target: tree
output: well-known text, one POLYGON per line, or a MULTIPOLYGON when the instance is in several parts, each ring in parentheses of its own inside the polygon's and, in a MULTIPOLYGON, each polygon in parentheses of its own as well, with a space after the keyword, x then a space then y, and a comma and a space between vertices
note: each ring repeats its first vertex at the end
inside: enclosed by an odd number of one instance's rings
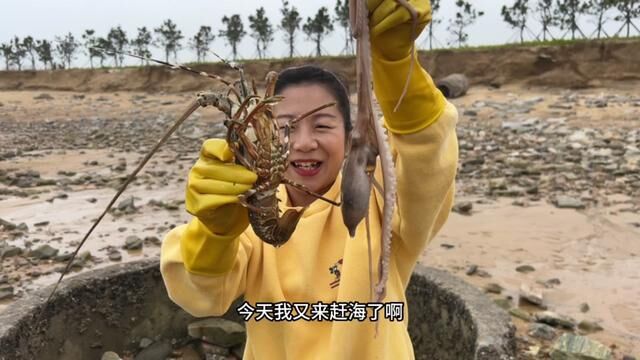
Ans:
POLYGON ((459 48, 468 41, 468 35, 465 31, 465 28, 474 23, 478 17, 485 15, 483 11, 478 11, 468 2, 464 0, 457 0, 455 4, 457 8, 457 11, 454 19, 450 19, 449 22, 448 31, 455 37, 448 44, 457 43, 459 48))
POLYGON ((66 64, 66 68, 71 68, 71 62, 80 44, 76 41, 73 35, 69 32, 66 36, 62 37, 56 37, 55 39, 57 43, 56 50, 62 59, 64 64, 66 64))
POLYGON ((342 0, 337 0, 334 10, 335 10, 336 16, 334 19, 344 30, 345 36, 345 46, 342 52, 349 54, 353 54, 353 41, 350 30, 349 2, 348 0, 340 1, 342 0))
POLYGON ((81 36, 84 41, 83 44, 87 51, 87 55, 89 56, 90 64, 91 68, 94 68, 93 62, 93 58, 100 57, 102 56, 102 52, 101 52, 95 48, 97 45, 97 40, 95 36, 95 31, 92 29, 87 29, 81 36))
POLYGON ((22 43, 17 36, 15 36, 11 43, 11 45, 13 49, 11 56, 11 62, 17 65, 18 69, 18 71, 21 71, 22 63, 23 58, 25 57, 27 52, 22 43))
POLYGON ((0 45, 0 50, 5 59, 5 70, 9 71, 9 68, 13 54, 13 48, 11 44, 12 43, 4 43, 0 45))
POLYGON ((206 54, 209 50, 210 43, 215 39, 215 34, 212 34, 212 30, 210 26, 201 26, 199 30, 196 35, 192 38, 190 43, 190 47, 196 50, 197 58, 197 62, 204 62, 206 54))
POLYGON ((440 0, 432 0, 431 3, 431 10, 432 18, 429 24, 428 35, 429 45, 429 49, 433 49, 433 41, 434 37, 433 33, 433 29, 435 25, 441 23, 441 19, 437 18, 435 14, 439 11, 440 7, 440 0))
POLYGON ((34 39, 30 36, 27 36, 22 40, 22 44, 21 44, 24 50, 29 56, 31 60, 32 70, 35 70, 35 43, 34 39))
POLYGON ((128 40, 126 34, 122 29, 120 25, 115 28, 112 28, 107 35, 107 39, 111 45, 111 50, 113 50, 113 54, 114 62, 116 67, 122 67, 124 59, 124 55, 123 53, 128 44, 128 40))
POLYGON ((103 51, 99 51, 98 56, 100 59, 100 67, 103 68, 104 66, 104 62, 107 53, 113 53, 114 51, 113 45, 110 41, 105 38, 99 36, 96 40, 96 46, 99 48, 104 50, 104 53, 103 51))
POLYGON ((45 71, 47 68, 47 63, 52 64, 52 60, 53 60, 51 43, 46 40, 37 40, 36 43, 35 50, 37 54, 39 59, 44 65, 45 71))
POLYGON ((547 41, 547 33, 553 41, 554 37, 548 29, 553 26, 556 26, 558 21, 554 13, 555 13, 553 4, 553 0, 538 0, 537 7, 536 9, 542 26, 541 32, 543 41, 547 41))
POLYGON ((516 0, 511 7, 503 6, 501 11, 504 21, 508 23, 511 27, 519 29, 521 43, 525 42, 524 41, 524 31, 526 27, 527 15, 529 9, 528 6, 528 0, 516 0))
POLYGON ((237 58, 237 46, 243 37, 246 35, 240 15, 236 14, 230 17, 224 16, 221 21, 226 25, 226 30, 220 30, 219 35, 226 38, 228 43, 232 47, 233 59, 236 60, 237 58))
POLYGON ((268 19, 265 15, 264 7, 260 7, 256 12, 255 16, 251 15, 249 16, 250 28, 253 30, 251 35, 256 41, 256 45, 258 53, 258 57, 261 59, 266 56, 266 50, 268 45, 273 39, 273 34, 274 32, 271 24, 268 19))
POLYGON ((604 29, 604 25, 609 19, 605 16, 608 11, 615 5, 615 0, 590 0, 587 6, 587 13, 596 17, 596 29, 593 33, 597 33, 597 38, 600 39, 603 32, 607 37, 609 36, 604 29))
POLYGON ((329 34, 334 29, 333 26, 332 21, 328 13, 328 9, 325 7, 321 7, 316 14, 314 18, 308 17, 306 22, 303 26, 303 30, 307 35, 309 39, 315 42, 316 46, 316 56, 321 56, 321 43, 324 36, 329 34))
POLYGON ((289 58, 293 57, 295 41, 295 37, 297 30, 299 30, 302 19, 299 13, 295 7, 289 8, 289 4, 287 0, 283 0, 283 6, 281 9, 282 18, 281 22, 280 27, 285 33, 285 39, 289 46, 289 58))
POLYGON ((634 18, 640 17, 640 1, 636 0, 616 0, 616 6, 620 13, 619 15, 615 17, 615 21, 622 21, 623 23, 622 27, 615 33, 616 37, 626 26, 626 37, 630 37, 630 28, 633 27, 640 34, 640 30, 633 22, 634 18))
POLYGON ((154 32, 160 36, 156 38, 157 43, 160 47, 164 48, 165 54, 165 61, 168 62, 170 53, 174 53, 174 59, 177 63, 177 51, 181 49, 181 45, 179 41, 183 39, 182 31, 178 30, 176 24, 169 19, 168 19, 158 28, 154 29, 154 32))
POLYGON ((575 40, 576 31, 580 33, 584 39, 587 36, 583 33, 578 24, 578 16, 586 12, 588 4, 580 0, 557 0, 557 4, 556 13, 561 29, 565 30, 566 29, 571 32, 571 39, 575 40))
MULTIPOLYGON (((133 53, 141 57, 148 58, 151 56, 151 51, 150 53, 149 47, 152 41, 152 36, 146 27, 142 27, 137 29, 138 32, 136 38, 131 40, 130 44, 133 48, 133 53)), ((141 59, 141 65, 143 64, 144 60, 141 59)), ((148 59, 147 62, 148 65, 148 59)))

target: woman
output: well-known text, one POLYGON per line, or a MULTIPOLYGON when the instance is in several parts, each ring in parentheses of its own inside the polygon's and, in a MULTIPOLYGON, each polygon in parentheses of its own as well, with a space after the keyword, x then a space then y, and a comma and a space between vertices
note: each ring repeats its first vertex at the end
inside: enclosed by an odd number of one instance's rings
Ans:
MULTIPOLYGON (((247 210, 238 203, 238 196, 251 188, 257 176, 241 166, 232 163, 232 156, 223 140, 208 140, 203 146, 200 158, 190 173, 186 196, 187 210, 195 217, 187 224, 173 229, 164 240, 161 258, 161 270, 170 296, 176 303, 195 316, 215 316, 224 314, 236 298, 243 296, 248 305, 257 311, 247 323, 247 342, 244 359, 409 359, 414 357, 407 327, 406 306, 392 319, 386 319, 382 310, 377 321, 371 321, 376 305, 368 304, 370 297, 366 233, 363 224, 358 227, 355 239, 350 239, 339 209, 290 187, 280 186, 281 209, 302 205, 307 208, 290 240, 278 249, 263 243, 248 226, 247 210), (365 320, 353 314, 358 303, 370 308, 365 320), (271 321, 263 310, 268 307, 272 319, 278 310, 286 321, 271 321), (320 313, 323 309, 333 314, 332 322, 320 313), (299 314, 312 314, 316 318, 306 319, 299 314), (340 310, 350 306, 348 315, 340 310)), ((418 65, 412 75, 408 91, 397 113, 393 109, 402 91, 411 61, 411 22, 407 12, 393 0, 369 0, 375 93, 381 106, 394 155, 398 180, 398 204, 393 223, 393 248, 385 303, 406 304, 405 290, 418 257, 446 220, 453 200, 457 152, 455 129, 457 112, 435 87, 429 75, 418 65)), ((345 142, 350 129, 347 92, 335 75, 317 68, 303 67, 286 70, 280 75, 276 91, 286 98, 274 108, 277 119, 283 123, 317 106, 333 101, 339 104, 300 121, 291 134, 288 177, 338 202, 345 142)), ((379 238, 382 202, 380 194, 372 191, 369 214, 373 239, 379 238)), ((421 30, 430 19, 430 6, 427 0, 416 0, 409 3, 419 11, 421 30)), ((380 244, 373 243, 374 260, 380 255, 380 244)))

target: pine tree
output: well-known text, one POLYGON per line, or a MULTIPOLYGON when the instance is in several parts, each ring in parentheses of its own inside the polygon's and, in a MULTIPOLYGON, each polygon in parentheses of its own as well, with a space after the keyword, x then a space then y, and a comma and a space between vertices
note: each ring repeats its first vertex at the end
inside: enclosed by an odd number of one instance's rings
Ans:
POLYGON ((115 28, 112 28, 107 35, 107 39, 110 43, 113 50, 114 50, 113 55, 116 68, 117 67, 123 67, 124 55, 123 53, 128 45, 128 40, 126 34, 122 29, 120 25, 115 28))
POLYGON ((303 30, 307 35, 309 39, 315 42, 316 46, 316 56, 321 57, 321 45, 322 39, 332 31, 333 31, 333 27, 332 20, 329 15, 327 7, 321 7, 316 14, 314 18, 308 17, 306 22, 303 26, 303 30))
POLYGON ((35 43, 34 39, 30 36, 26 36, 22 41, 22 46, 27 54, 29 54, 29 56, 31 60, 32 70, 36 70, 35 63, 35 43))
POLYGON ((295 37, 297 30, 299 30, 302 19, 299 13, 295 7, 289 7, 289 4, 287 0, 283 0, 283 6, 281 9, 282 18, 281 22, 280 27, 285 33, 285 39, 289 46, 289 58, 293 57, 294 51, 295 41, 295 37))
POLYGON ((255 16, 251 15, 249 17, 250 27, 252 31, 251 35, 256 41, 256 46, 259 58, 261 59, 266 56, 266 50, 268 45, 273 39, 273 34, 274 32, 271 24, 268 19, 265 15, 265 9, 261 7, 257 9, 255 16))
POLYGON ((571 39, 575 40, 576 36, 576 32, 580 33, 583 38, 587 36, 583 33, 578 24, 578 17, 586 12, 588 4, 580 0, 557 0, 557 4, 556 13, 561 29, 566 30, 571 32, 571 39))
POLYGON ((504 21, 508 23, 511 27, 519 29, 521 43, 525 42, 524 41, 524 31, 526 27, 527 15, 529 9, 528 6, 528 0, 516 0, 511 7, 503 6, 501 11, 504 21))
POLYGON ((154 32, 158 34, 158 37, 156 37, 157 44, 164 49, 165 53, 165 61, 169 63, 169 56, 172 52, 174 55, 174 59, 177 63, 177 52, 181 47, 180 40, 184 39, 182 33, 179 29, 178 31, 176 24, 169 19, 168 19, 158 28, 154 29, 154 32))
POLYGON ((63 37, 56 37, 56 50, 62 59, 64 65, 65 63, 67 68, 71 68, 71 62, 79 46, 79 43, 75 39, 71 32, 63 37))
MULTIPOLYGON (((151 51, 150 53, 149 47, 152 42, 152 36, 148 29, 144 26, 136 29, 138 32, 136 37, 130 41, 130 44, 133 48, 133 53, 139 56, 147 58, 151 56, 151 51)), ((144 65, 144 60, 141 59, 141 65, 144 65)), ((147 64, 148 66, 148 59, 147 64)))
POLYGON ((434 26, 442 22, 442 20, 436 17, 436 13, 439 11, 440 7, 440 0, 432 0, 431 3, 431 10, 432 18, 429 24, 428 34, 429 48, 429 49, 433 49, 433 41, 435 37, 434 38, 433 30, 434 26))
POLYGON ((233 59, 236 60, 237 58, 237 46, 240 42, 242 38, 246 35, 240 15, 236 14, 230 17, 224 16, 221 21, 226 25, 226 30, 221 30, 219 34, 227 39, 228 44, 232 47, 233 59))
POLYGON ((35 50, 37 54, 39 59, 44 65, 45 71, 47 68, 47 63, 51 64, 53 59, 51 43, 46 40, 37 40, 36 43, 35 50))
POLYGON ((468 35, 464 29, 473 24, 477 19, 479 17, 484 15, 484 11, 477 11, 469 2, 462 0, 457 0, 455 4, 457 8, 457 11, 454 19, 450 19, 448 28, 449 32, 455 37, 448 44, 457 43, 460 48, 468 41, 468 35))
POLYGON ((197 62, 204 62, 206 54, 209 50, 209 46, 215 37, 210 26, 206 26, 202 25, 196 34, 191 40, 190 47, 196 50, 197 58, 197 62))
POLYGON ((94 58, 103 56, 101 52, 94 47, 98 45, 97 44, 95 35, 95 31, 92 29, 87 29, 82 35, 82 39, 85 40, 83 44, 87 51, 88 57, 89 55, 90 65, 92 69, 94 68, 93 59, 94 58))
POLYGON ((23 58, 26 56, 26 52, 27 52, 22 43, 17 36, 15 36, 11 43, 11 45, 13 49, 11 56, 11 62, 12 62, 17 65, 18 69, 18 71, 21 71, 22 63, 23 58))
POLYGON ((640 0, 616 0, 616 6, 620 13, 619 15, 615 17, 615 20, 623 22, 622 27, 615 33, 616 37, 626 26, 626 38, 630 37, 630 30, 632 26, 640 34, 640 30, 633 22, 634 19, 640 17, 640 0))
POLYGON ((553 0, 538 0, 536 11, 537 11, 542 27, 541 33, 543 41, 547 41, 547 36, 548 34, 553 41, 554 38, 549 29, 549 28, 558 24, 558 21, 555 15, 554 5, 553 0))
POLYGON ((349 4, 349 0, 343 0, 345 1, 338 0, 334 8, 336 16, 334 19, 344 30, 345 40, 345 46, 343 52, 347 54, 353 54, 353 40, 351 34, 350 27, 349 4))
POLYGON ((9 71, 9 68, 13 54, 13 48, 11 44, 12 43, 4 43, 0 45, 0 50, 5 59, 5 70, 9 71))

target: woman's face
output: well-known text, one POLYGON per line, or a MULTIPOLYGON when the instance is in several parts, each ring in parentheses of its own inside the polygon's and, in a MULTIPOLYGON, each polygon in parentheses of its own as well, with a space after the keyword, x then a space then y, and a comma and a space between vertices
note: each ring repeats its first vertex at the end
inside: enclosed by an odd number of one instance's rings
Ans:
MULTIPOLYGON (((328 190, 334 182, 342 166, 345 153, 345 137, 344 120, 336 105, 319 111, 297 122, 290 130, 290 145, 289 164, 286 174, 287 178, 305 186, 314 192, 322 194, 328 190)), ((285 96, 283 100, 275 106, 275 114, 280 127, 309 111, 322 105, 337 101, 324 86, 316 84, 303 84, 286 87, 279 95, 285 96)), ((294 206, 306 206, 316 199, 288 185, 289 196, 294 206)))

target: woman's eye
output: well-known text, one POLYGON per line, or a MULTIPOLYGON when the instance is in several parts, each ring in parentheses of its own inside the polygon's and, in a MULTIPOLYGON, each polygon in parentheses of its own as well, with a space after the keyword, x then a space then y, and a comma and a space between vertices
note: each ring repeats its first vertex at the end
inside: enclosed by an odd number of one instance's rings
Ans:
POLYGON ((321 129, 332 129, 333 127, 328 125, 324 125, 318 124, 320 125, 316 125, 316 128, 321 129))

